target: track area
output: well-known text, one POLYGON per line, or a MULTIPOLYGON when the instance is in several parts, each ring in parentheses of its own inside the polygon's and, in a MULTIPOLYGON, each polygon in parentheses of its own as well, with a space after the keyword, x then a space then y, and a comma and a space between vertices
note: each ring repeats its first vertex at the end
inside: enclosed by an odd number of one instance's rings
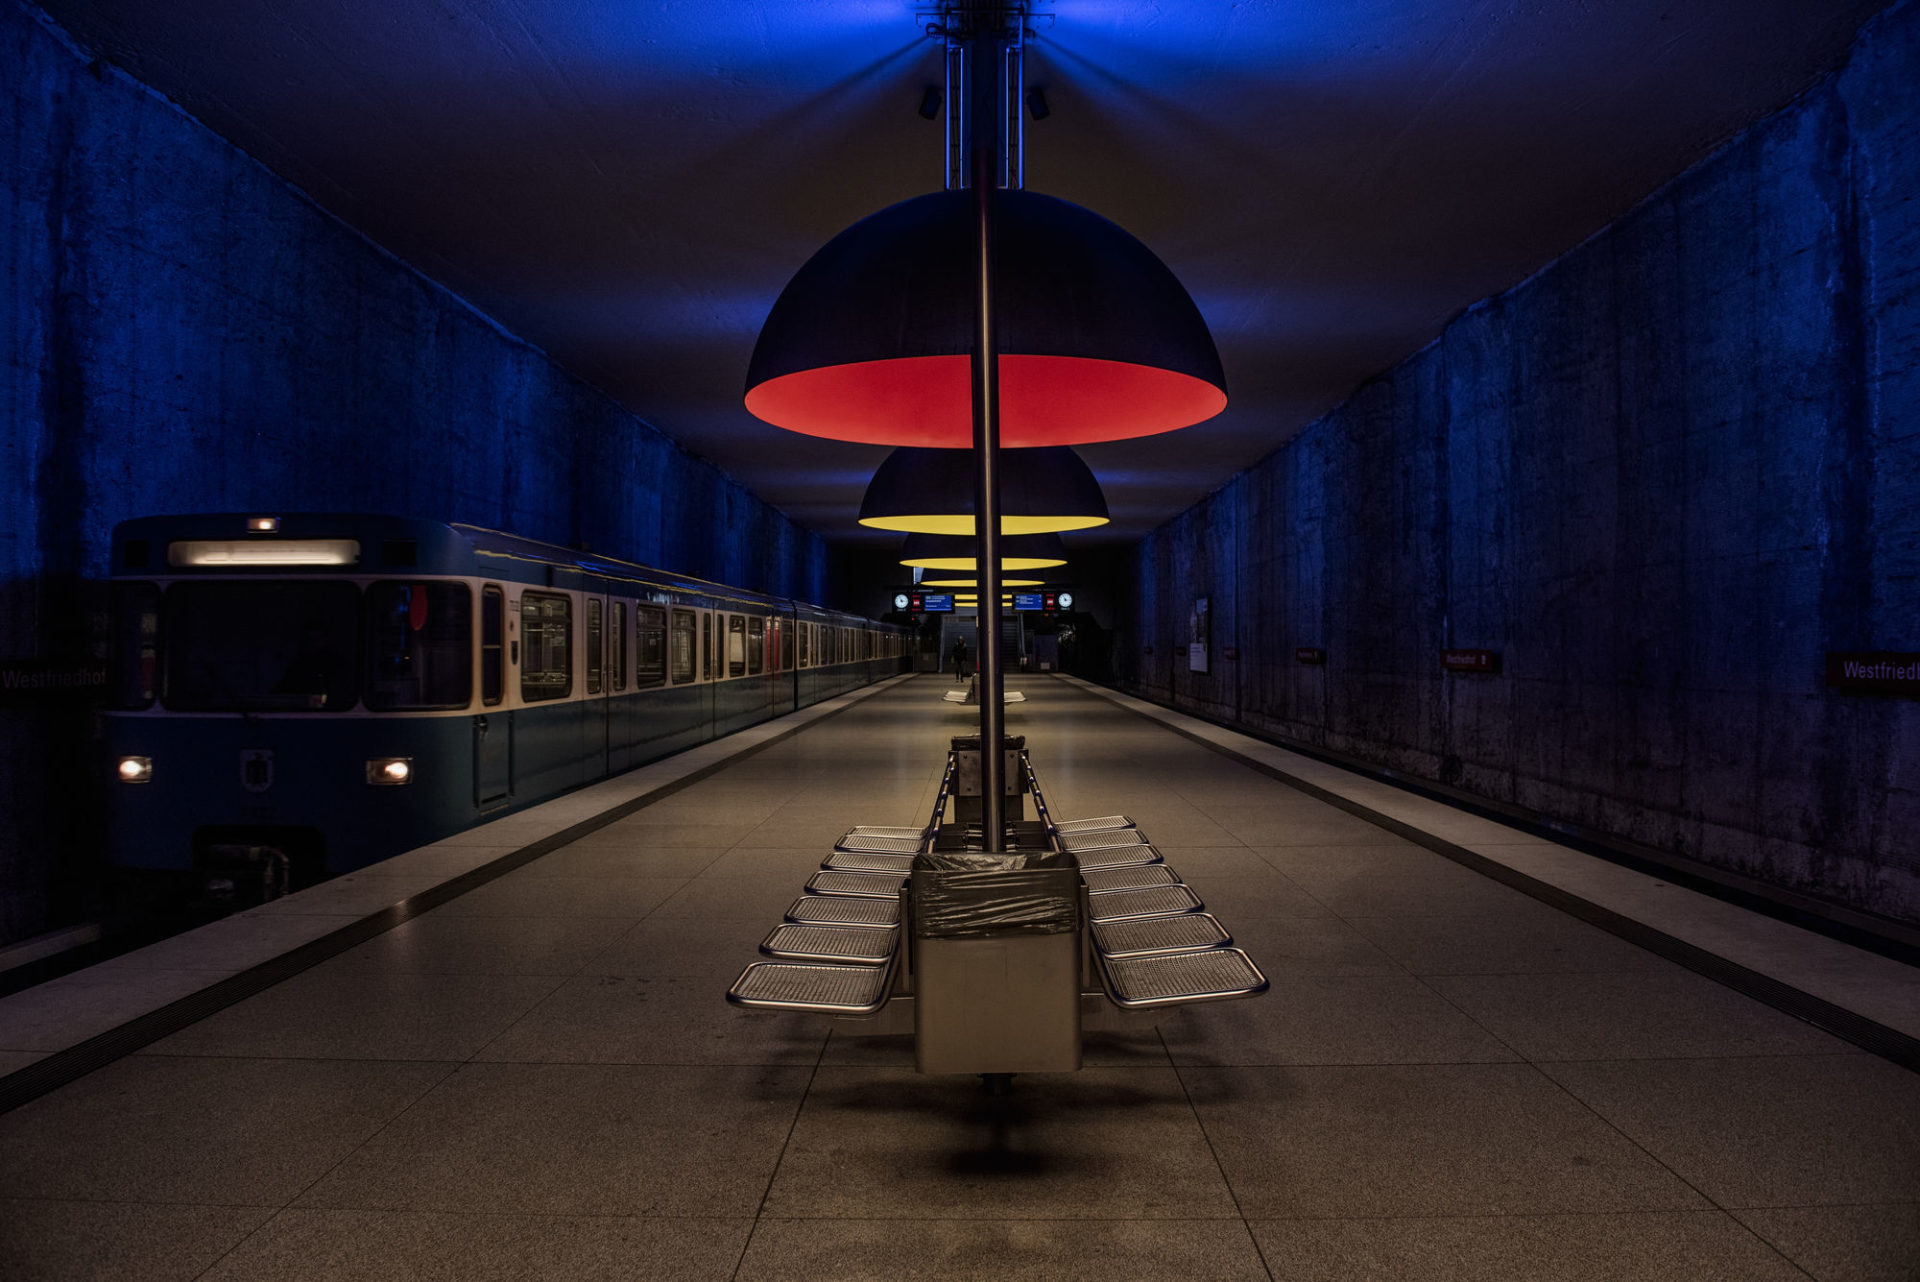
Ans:
MULTIPOLYGON (((1008 708, 1059 815, 1127 812, 1260 960, 1274 987, 1258 1001, 1191 1008, 1125 1031, 1090 1034, 1082 1073, 1020 1078, 1011 1097, 984 1097, 976 1081, 915 1075, 911 1038, 859 1036, 856 1026, 733 1011, 720 996, 848 825, 917 822, 932 803, 949 735, 974 729, 973 709, 942 704, 943 678, 910 678, 416 914, 0 1118, 0 1274, 10 1278, 897 1278, 1834 1278, 1892 1276, 1920 1255, 1920 1077, 1066 681, 1013 677, 1029 701, 1008 708)), ((0 1039, 26 1026, 0 1006, 0 1039)))

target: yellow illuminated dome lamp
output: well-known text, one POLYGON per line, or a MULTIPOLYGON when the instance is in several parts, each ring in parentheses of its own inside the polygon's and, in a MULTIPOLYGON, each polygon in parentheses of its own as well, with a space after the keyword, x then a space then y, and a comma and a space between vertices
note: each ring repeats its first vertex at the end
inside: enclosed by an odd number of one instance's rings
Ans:
MULTIPOLYGON (((965 578, 923 578, 918 586, 958 589, 978 589, 978 579, 974 577, 965 578)), ((1003 589, 1045 587, 1044 579, 1020 579, 1002 578, 1001 585, 1003 589)))
MULTIPOLYGON (((901 565, 926 569, 974 573, 978 569, 973 538, 960 536, 917 533, 908 536, 902 548, 901 565)), ((1002 572, 1041 569, 1066 564, 1066 548, 1057 533, 1004 536, 1000 542, 1002 572)))
MULTIPOLYGON (((972 450, 905 447, 894 450, 879 467, 866 491, 859 517, 860 525, 886 530, 970 536, 974 534, 974 455, 972 450)), ((1000 494, 1001 532, 1006 535, 1052 532, 1092 528, 1109 522, 1107 506, 1097 480, 1082 459, 1070 448, 1059 446, 1000 451, 1000 494)))

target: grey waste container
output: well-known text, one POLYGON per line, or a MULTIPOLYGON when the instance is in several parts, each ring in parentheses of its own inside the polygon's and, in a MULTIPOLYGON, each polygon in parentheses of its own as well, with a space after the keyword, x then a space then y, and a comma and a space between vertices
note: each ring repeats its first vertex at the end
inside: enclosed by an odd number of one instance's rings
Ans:
POLYGON ((1077 1070, 1081 1063, 1080 991, 1083 952, 1079 868, 1071 854, 930 853, 915 857, 910 873, 917 1068, 926 1073, 1002 1074, 1077 1070))

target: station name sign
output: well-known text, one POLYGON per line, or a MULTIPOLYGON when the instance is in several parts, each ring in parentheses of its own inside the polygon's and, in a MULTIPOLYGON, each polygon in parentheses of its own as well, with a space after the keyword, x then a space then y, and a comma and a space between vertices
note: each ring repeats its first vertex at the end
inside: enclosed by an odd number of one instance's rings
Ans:
POLYGON ((1868 652, 1829 652, 1826 657, 1826 684, 1829 688, 1849 693, 1920 697, 1920 653, 1872 651, 1868 652))
POLYGON ((111 677, 105 663, 26 660, 0 660, 0 706, 30 706, 49 703, 101 701, 105 698, 111 677))
POLYGON ((1298 664, 1310 666, 1324 666, 1326 659, 1326 650, 1318 647, 1296 647, 1294 654, 1295 659, 1298 664))
POLYGON ((1441 652, 1442 669, 1453 672, 1497 674, 1501 671, 1501 654, 1497 651, 1482 649, 1448 649, 1441 652))

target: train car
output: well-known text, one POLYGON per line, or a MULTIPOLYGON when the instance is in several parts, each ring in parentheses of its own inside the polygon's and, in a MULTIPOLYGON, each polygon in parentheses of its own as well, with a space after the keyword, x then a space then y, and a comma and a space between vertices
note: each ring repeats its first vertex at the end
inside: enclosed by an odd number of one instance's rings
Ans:
POLYGON ((112 864, 162 877, 216 901, 255 902, 367 865, 511 811, 907 669, 907 640, 901 628, 471 526, 383 516, 310 514, 281 516, 207 515, 142 518, 117 525, 111 550, 116 635, 113 708, 106 714, 112 864))

